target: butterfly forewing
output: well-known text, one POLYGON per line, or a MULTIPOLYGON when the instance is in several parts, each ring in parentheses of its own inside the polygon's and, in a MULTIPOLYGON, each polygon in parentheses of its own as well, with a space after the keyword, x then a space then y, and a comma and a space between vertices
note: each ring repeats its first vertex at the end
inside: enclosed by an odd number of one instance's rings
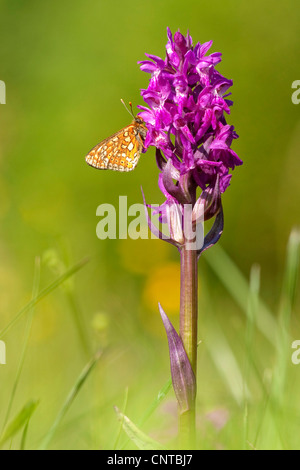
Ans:
POLYGON ((109 169, 119 171, 130 171, 134 169, 138 162, 143 146, 143 142, 145 138, 147 130, 140 120, 135 119, 132 124, 122 129, 115 134, 101 142, 90 151, 86 157, 86 162, 90 165, 98 169, 109 169))

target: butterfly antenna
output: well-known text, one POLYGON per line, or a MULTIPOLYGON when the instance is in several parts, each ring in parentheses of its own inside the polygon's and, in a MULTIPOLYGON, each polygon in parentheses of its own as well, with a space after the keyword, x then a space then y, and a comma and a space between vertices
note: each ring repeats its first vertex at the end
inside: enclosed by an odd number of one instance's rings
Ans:
POLYGON ((129 109, 125 103, 123 99, 121 99, 122 104, 123 104, 126 109, 134 118, 136 117, 133 112, 132 103, 133 102, 129 102, 130 110, 129 109))

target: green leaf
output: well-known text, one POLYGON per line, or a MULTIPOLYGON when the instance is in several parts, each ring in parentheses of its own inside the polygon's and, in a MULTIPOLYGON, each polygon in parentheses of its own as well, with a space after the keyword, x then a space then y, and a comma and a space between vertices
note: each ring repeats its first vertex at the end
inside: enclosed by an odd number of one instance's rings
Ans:
POLYGON ((281 301, 278 322, 279 328, 277 338, 277 361, 273 371, 273 393, 278 406, 282 406, 286 387, 287 372, 287 368, 290 361, 291 329, 291 318, 296 298, 300 259, 300 231, 297 229, 293 229, 290 235, 287 248, 286 263, 281 296, 281 301))
MULTIPOLYGON (((118 433, 115 443, 113 447, 114 450, 118 448, 117 447, 122 430, 122 423, 120 423, 120 427, 118 433)), ((125 393, 125 398, 123 408, 124 413, 126 410, 128 399, 128 388, 126 388, 125 393)))
POLYGON ((281 301, 280 316, 281 326, 287 330, 289 329, 290 318, 292 310, 294 306, 297 292, 297 288, 299 272, 300 260, 300 229, 293 229, 290 235, 287 248, 286 264, 284 277, 283 286, 281 297, 281 301))
POLYGON ((122 425, 123 429, 126 433, 132 442, 141 450, 164 450, 165 448, 159 443, 153 439, 148 436, 142 431, 125 415, 115 406, 115 410, 118 418, 122 425))
POLYGON ((159 391, 156 397, 151 404, 148 409, 147 409, 140 422, 140 425, 143 425, 158 407, 164 399, 172 387, 172 379, 170 378, 159 391))
POLYGON ((35 400, 32 400, 27 403, 12 421, 8 425, 2 434, 0 440, 0 447, 2 447, 6 441, 14 436, 28 421, 36 408, 39 402, 35 400))
POLYGON ((53 424, 47 433, 42 442, 38 450, 46 450, 48 447, 55 433, 63 418, 72 404, 76 397, 89 375, 92 370, 96 364, 102 353, 102 351, 98 351, 92 358, 82 371, 77 380, 75 384, 71 390, 64 403, 53 424))
POLYGON ((26 312, 37 304, 37 303, 54 290, 84 266, 88 261, 88 259, 84 259, 75 265, 58 278, 52 283, 47 287, 41 291, 38 295, 24 306, 15 316, 9 323, 6 327, 0 330, 0 340, 12 327, 26 312))
MULTIPOLYGON (((25 331, 24 343, 22 348, 19 362, 15 379, 9 401, 8 406, 3 425, 3 431, 8 421, 13 404, 13 402, 15 397, 21 374, 25 358, 26 351, 28 344, 33 319, 34 309, 33 307, 29 309, 27 325, 25 331)), ((33 287, 32 296, 32 300, 36 299, 38 292, 40 277, 40 259, 38 256, 35 261, 35 266, 33 287)))
MULTIPOLYGON (((248 314, 249 284, 235 263, 231 259, 226 252, 222 249, 220 245, 215 245, 213 249, 207 255, 203 257, 210 266, 245 314, 248 314)), ((272 313, 261 299, 259 298, 258 313, 255 319, 257 327, 269 342, 276 347, 276 333, 278 329, 278 325, 272 313)))

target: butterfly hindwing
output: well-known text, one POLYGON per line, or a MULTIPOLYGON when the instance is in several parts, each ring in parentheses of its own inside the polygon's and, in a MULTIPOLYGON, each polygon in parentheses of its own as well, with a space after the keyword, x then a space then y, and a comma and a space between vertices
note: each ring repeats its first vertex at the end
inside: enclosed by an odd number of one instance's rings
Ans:
POLYGON ((144 125, 135 119, 132 124, 122 129, 115 134, 101 142, 90 151, 86 157, 86 162, 95 168, 100 169, 109 169, 119 171, 130 171, 134 169, 138 162, 143 146, 143 141, 147 131, 144 125))

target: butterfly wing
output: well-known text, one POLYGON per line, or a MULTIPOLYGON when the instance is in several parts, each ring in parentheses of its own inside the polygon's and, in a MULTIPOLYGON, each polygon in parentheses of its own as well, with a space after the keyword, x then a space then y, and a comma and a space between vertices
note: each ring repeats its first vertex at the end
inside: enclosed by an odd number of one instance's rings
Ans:
POLYGON ((143 145, 142 141, 140 138, 136 124, 133 123, 117 132, 117 133, 101 142, 90 151, 86 157, 86 162, 95 168, 100 169, 111 169, 117 171, 130 171, 136 168, 143 145))

